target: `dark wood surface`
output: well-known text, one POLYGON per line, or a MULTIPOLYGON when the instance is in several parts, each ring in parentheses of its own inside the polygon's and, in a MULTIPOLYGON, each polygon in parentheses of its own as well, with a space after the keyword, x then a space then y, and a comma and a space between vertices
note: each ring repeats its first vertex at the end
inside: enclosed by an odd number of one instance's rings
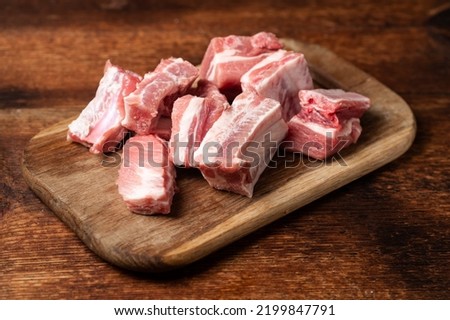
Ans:
POLYGON ((285 48, 304 53, 315 82, 325 86, 355 91, 370 98, 371 106, 362 119, 364 130, 357 144, 341 152, 341 161, 318 162, 291 156, 280 158, 276 167, 266 169, 258 181, 252 198, 212 189, 198 170, 177 170, 177 185, 179 190, 173 200, 170 214, 151 217, 130 213, 117 189, 118 165, 102 165, 102 156, 95 156, 88 152, 86 147, 66 140, 68 126, 74 119, 69 118, 42 131, 32 138, 24 150, 22 168, 23 176, 30 187, 47 206, 80 237, 89 248, 110 263, 129 270, 149 272, 166 271, 189 264, 300 208, 325 195, 398 158, 409 149, 415 138, 416 124, 412 111, 403 99, 375 79, 321 46, 307 44, 293 40, 283 39, 285 48), (96 193, 101 197, 91 197, 96 193))
POLYGON ((232 6, 229 1, 167 1, 129 1, 125 8, 110 9, 107 1, 50 2, 23 1, 0 1, 0 214, 0 298, 119 299, 257 298, 315 299, 319 298, 420 299, 450 298, 450 199, 449 120, 450 24, 444 1, 337 1, 254 1, 232 6), (78 113, 94 93, 104 61, 110 57, 114 63, 141 73, 154 67, 162 56, 181 56, 198 64, 211 36, 233 34, 251 34, 262 30, 271 31, 280 36, 316 43, 328 48, 377 78, 402 96, 412 107, 418 123, 417 137, 411 149, 398 160, 328 195, 292 214, 185 268, 165 274, 149 275, 130 272, 112 266, 97 257, 30 191, 21 175, 20 166, 22 151, 30 138, 44 128, 78 113))

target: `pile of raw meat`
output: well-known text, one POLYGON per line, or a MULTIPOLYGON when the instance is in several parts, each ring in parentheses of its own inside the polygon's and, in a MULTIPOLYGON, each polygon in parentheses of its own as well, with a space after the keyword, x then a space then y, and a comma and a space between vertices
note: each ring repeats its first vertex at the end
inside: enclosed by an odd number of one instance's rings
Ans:
POLYGON ((90 147, 92 154, 113 151, 131 133, 131 137, 123 143, 122 161, 117 182, 119 192, 131 211, 142 214, 169 213, 176 189, 176 167, 198 168, 208 183, 214 188, 252 197, 255 184, 282 142, 288 150, 299 152, 317 159, 325 159, 357 140, 361 133, 360 118, 370 106, 369 99, 358 94, 335 90, 315 89, 303 54, 284 50, 281 42, 271 33, 262 32, 252 36, 231 36, 212 39, 205 54, 200 69, 180 58, 163 59, 154 71, 141 76, 113 65, 108 61, 95 96, 76 120, 69 125, 68 139, 90 147))

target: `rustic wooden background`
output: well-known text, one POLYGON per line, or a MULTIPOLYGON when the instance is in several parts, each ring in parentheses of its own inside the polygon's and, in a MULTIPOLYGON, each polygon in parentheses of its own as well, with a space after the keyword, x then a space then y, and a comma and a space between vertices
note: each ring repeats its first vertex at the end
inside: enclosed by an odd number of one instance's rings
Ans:
POLYGON ((446 1, 429 0, 413 1, 339 1, 250 1, 234 5, 229 1, 150 1, 124 0, 68 1, 0 0, 0 298, 26 299, 35 298, 78 299, 201 299, 205 298, 306 299, 423 299, 450 298, 450 162, 447 149, 450 144, 450 15, 446 1), (129 272, 109 265, 87 249, 75 235, 47 209, 25 184, 20 171, 21 154, 28 140, 42 129, 78 113, 94 94, 105 60, 110 57, 114 63, 141 73, 153 68, 161 57, 180 56, 199 64, 210 37, 231 34, 252 34, 262 30, 271 31, 280 36, 316 43, 330 49, 377 78, 402 96, 411 106, 417 118, 418 128, 417 138, 410 151, 394 162, 346 186, 188 267, 167 274, 149 275, 129 272))

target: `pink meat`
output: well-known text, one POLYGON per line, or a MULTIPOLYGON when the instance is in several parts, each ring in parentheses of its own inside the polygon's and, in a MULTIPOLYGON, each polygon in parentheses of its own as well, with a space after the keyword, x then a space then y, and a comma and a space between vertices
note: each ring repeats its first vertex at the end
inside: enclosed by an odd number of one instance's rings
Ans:
POLYGON ((165 142, 155 135, 148 135, 146 136, 136 136, 129 139, 125 144, 123 149, 122 162, 117 182, 119 194, 122 196, 128 208, 133 212, 147 215, 159 213, 166 214, 170 212, 173 197, 175 193, 176 186, 175 181, 176 175, 175 168, 168 158, 168 149, 165 142))
POLYGON ((199 80, 197 86, 197 96, 205 98, 205 103, 207 106, 208 111, 208 115, 204 127, 204 132, 203 136, 208 131, 221 115, 224 110, 230 107, 230 105, 225 95, 223 95, 215 84, 209 81, 205 80, 199 80))
POLYGON ((143 79, 138 75, 114 65, 108 60, 105 65, 103 78, 101 80, 95 96, 81 113, 78 118, 71 123, 68 130, 67 139, 90 147, 90 152, 97 153, 112 151, 123 139, 127 131, 121 124, 125 114, 124 109, 124 97, 136 89, 136 85, 143 79))
POLYGON ((279 50, 271 54, 263 60, 254 66, 246 73, 242 76, 241 81, 243 91, 253 91, 265 97, 279 101, 283 110, 283 119, 287 122, 294 116, 300 112, 300 104, 298 92, 302 89, 313 89, 313 82, 309 72, 308 65, 302 53, 290 52, 283 50, 279 50))
POLYGON ((205 98, 198 97, 190 95, 187 95, 180 98, 175 102, 172 113, 173 128, 169 144, 170 150, 170 158, 176 166, 189 167, 193 166, 193 153, 201 141, 204 135, 204 129, 203 127, 206 122, 208 115, 208 109, 205 103, 205 98))
POLYGON ((314 90, 303 90, 299 91, 299 100, 300 98, 301 112, 297 115, 305 121, 310 121, 324 126, 328 126, 337 128, 341 126, 341 122, 353 118, 360 118, 370 107, 370 102, 369 98, 359 94, 351 92, 346 92, 340 89, 318 89, 314 90))
POLYGON ((170 116, 174 101, 179 97, 184 95, 198 76, 198 69, 188 62, 180 58, 171 58, 162 61, 157 67, 154 72, 150 72, 145 75, 143 80, 138 84, 136 90, 125 98, 125 118, 122 122, 123 126, 141 135, 146 135, 156 128, 158 120, 161 116, 170 116))
POLYGON ((193 155, 203 139, 205 135, 220 116, 225 109, 230 107, 225 97, 220 93, 215 85, 206 81, 200 80, 196 91, 199 96, 187 95, 180 98, 175 102, 172 114, 173 128, 170 143, 170 156, 175 165, 186 167, 195 167, 196 165, 193 159, 193 155))
POLYGON ((362 130, 359 118, 351 118, 342 122, 339 127, 323 126, 313 122, 303 121, 300 117, 294 116, 288 124, 289 131, 284 143, 287 149, 296 152, 301 152, 308 157, 322 160, 330 156, 335 154, 351 144, 357 142, 362 130))
POLYGON ((318 89, 316 90, 300 90, 299 95, 301 110, 298 114, 289 121, 289 131, 286 141, 287 148, 293 151, 301 152, 310 157, 318 159, 324 159, 332 155, 353 143, 357 142, 362 130, 359 119, 370 106, 370 99, 358 94, 337 89, 318 89))
POLYGON ((205 53, 200 70, 200 78, 209 80, 218 86, 221 91, 228 94, 229 98, 233 98, 240 90, 240 79, 244 73, 256 64, 268 56, 269 53, 282 48, 282 45, 275 35, 265 32, 261 32, 252 36, 238 36, 232 35, 225 37, 218 37, 212 39, 205 53))
POLYGON ((241 94, 236 98, 231 107, 223 111, 221 116, 207 133, 194 155, 195 160, 199 165, 202 174, 212 187, 222 190, 226 190, 252 198, 254 186, 276 151, 278 144, 286 135, 288 128, 282 117, 281 105, 275 100, 262 97, 250 92, 241 94))
POLYGON ((221 93, 220 92, 219 88, 212 82, 204 79, 200 79, 197 83, 197 85, 194 91, 193 91, 196 96, 202 97, 209 98, 213 100, 218 104, 222 104, 224 106, 228 106, 229 104, 227 98, 221 93))

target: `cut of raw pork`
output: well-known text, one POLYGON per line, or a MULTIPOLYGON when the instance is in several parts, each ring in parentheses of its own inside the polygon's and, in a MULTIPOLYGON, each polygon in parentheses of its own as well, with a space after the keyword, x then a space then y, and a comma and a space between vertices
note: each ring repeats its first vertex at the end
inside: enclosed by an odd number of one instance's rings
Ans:
POLYGON ((172 113, 173 128, 172 129, 169 145, 170 153, 170 158, 176 166, 189 167, 193 166, 192 156, 195 149, 201 141, 203 137, 203 126, 207 119, 208 113, 207 106, 204 98, 190 95, 187 95, 180 98, 175 101, 172 113))
POLYGON ((205 98, 205 104, 207 105, 208 115, 206 118, 206 123, 204 124, 204 128, 202 138, 206 133, 212 126, 220 116, 224 110, 230 107, 230 105, 225 95, 221 93, 216 85, 211 82, 207 80, 199 80, 195 91, 195 95, 205 98))
POLYGON ((175 181, 176 173, 174 166, 168 158, 168 149, 165 142, 155 135, 149 135, 145 136, 136 136, 128 139, 123 148, 122 162, 119 172, 117 183, 119 192, 130 210, 136 213, 143 214, 169 213, 176 187, 175 181))
POLYGON ((220 110, 221 107, 224 108, 230 107, 227 99, 219 90, 217 86, 213 83, 207 80, 202 79, 197 82, 197 86, 195 90, 195 95, 201 97, 207 98, 212 102, 210 103, 215 103, 220 110))
POLYGON ((299 95, 301 110, 298 116, 305 121, 308 121, 325 126, 329 126, 337 128, 341 126, 343 121, 353 118, 360 118, 370 107, 370 99, 362 95, 352 92, 346 92, 340 89, 317 89, 315 90, 303 90, 299 91, 299 95))
POLYGON ((194 159, 198 163, 202 174, 212 187, 237 193, 252 198, 254 186, 276 151, 279 143, 286 135, 288 128, 282 117, 282 111, 279 102, 272 99, 262 97, 249 91, 249 93, 243 93, 237 97, 230 108, 226 109, 208 132, 194 155, 194 159))
POLYGON ((308 66, 303 54, 281 50, 276 51, 254 66, 242 76, 241 81, 243 91, 253 91, 265 97, 279 101, 283 109, 283 119, 287 122, 294 116, 300 112, 300 105, 298 91, 304 89, 313 89, 313 82, 309 71, 308 66))
POLYGON ((226 93, 229 98, 233 98, 241 91, 240 84, 240 79, 245 72, 262 60, 270 53, 283 47, 281 43, 273 33, 261 32, 251 36, 238 36, 232 35, 225 37, 217 37, 212 39, 205 53, 200 69, 200 78, 209 80, 218 86, 222 93, 226 93))
POLYGON ((172 121, 173 125, 171 138, 169 143, 170 149, 170 156, 175 165, 188 168, 189 167, 196 167, 193 157, 195 151, 212 125, 216 122, 224 110, 230 107, 225 96, 221 94, 216 86, 208 81, 200 80, 197 87, 196 92, 199 96, 187 95, 180 98, 174 103, 172 114, 172 121))
POLYGON ((112 151, 123 139, 127 131, 121 124, 124 117, 124 97, 136 89, 136 85, 142 78, 138 75, 132 72, 124 70, 117 66, 112 65, 109 60, 105 63, 104 75, 100 82, 95 96, 81 113, 78 118, 71 123, 68 130, 67 139, 90 147, 90 152, 97 153, 112 151))
POLYGON ((353 118, 343 121, 340 126, 336 127, 329 126, 325 126, 312 122, 302 120, 299 116, 295 116, 288 122, 289 131, 284 143, 283 143, 288 151, 300 152, 309 157, 322 160, 340 151, 351 144, 357 142, 362 130, 359 118, 353 118))
POLYGON ((353 143, 357 142, 362 130, 359 119, 370 106, 370 99, 358 94, 337 89, 330 90, 324 89, 318 89, 316 90, 301 90, 299 94, 301 109, 300 113, 298 114, 289 121, 289 132, 284 144, 288 150, 301 152, 309 157, 320 159, 324 159, 332 155, 353 143))
POLYGON ((137 85, 137 89, 125 98, 125 118, 122 122, 122 125, 130 130, 142 135, 148 134, 157 127, 158 119, 162 116, 170 116, 174 101, 179 97, 184 95, 198 76, 198 69, 188 62, 180 58, 170 58, 161 61, 155 70, 146 74, 141 82, 137 85))

